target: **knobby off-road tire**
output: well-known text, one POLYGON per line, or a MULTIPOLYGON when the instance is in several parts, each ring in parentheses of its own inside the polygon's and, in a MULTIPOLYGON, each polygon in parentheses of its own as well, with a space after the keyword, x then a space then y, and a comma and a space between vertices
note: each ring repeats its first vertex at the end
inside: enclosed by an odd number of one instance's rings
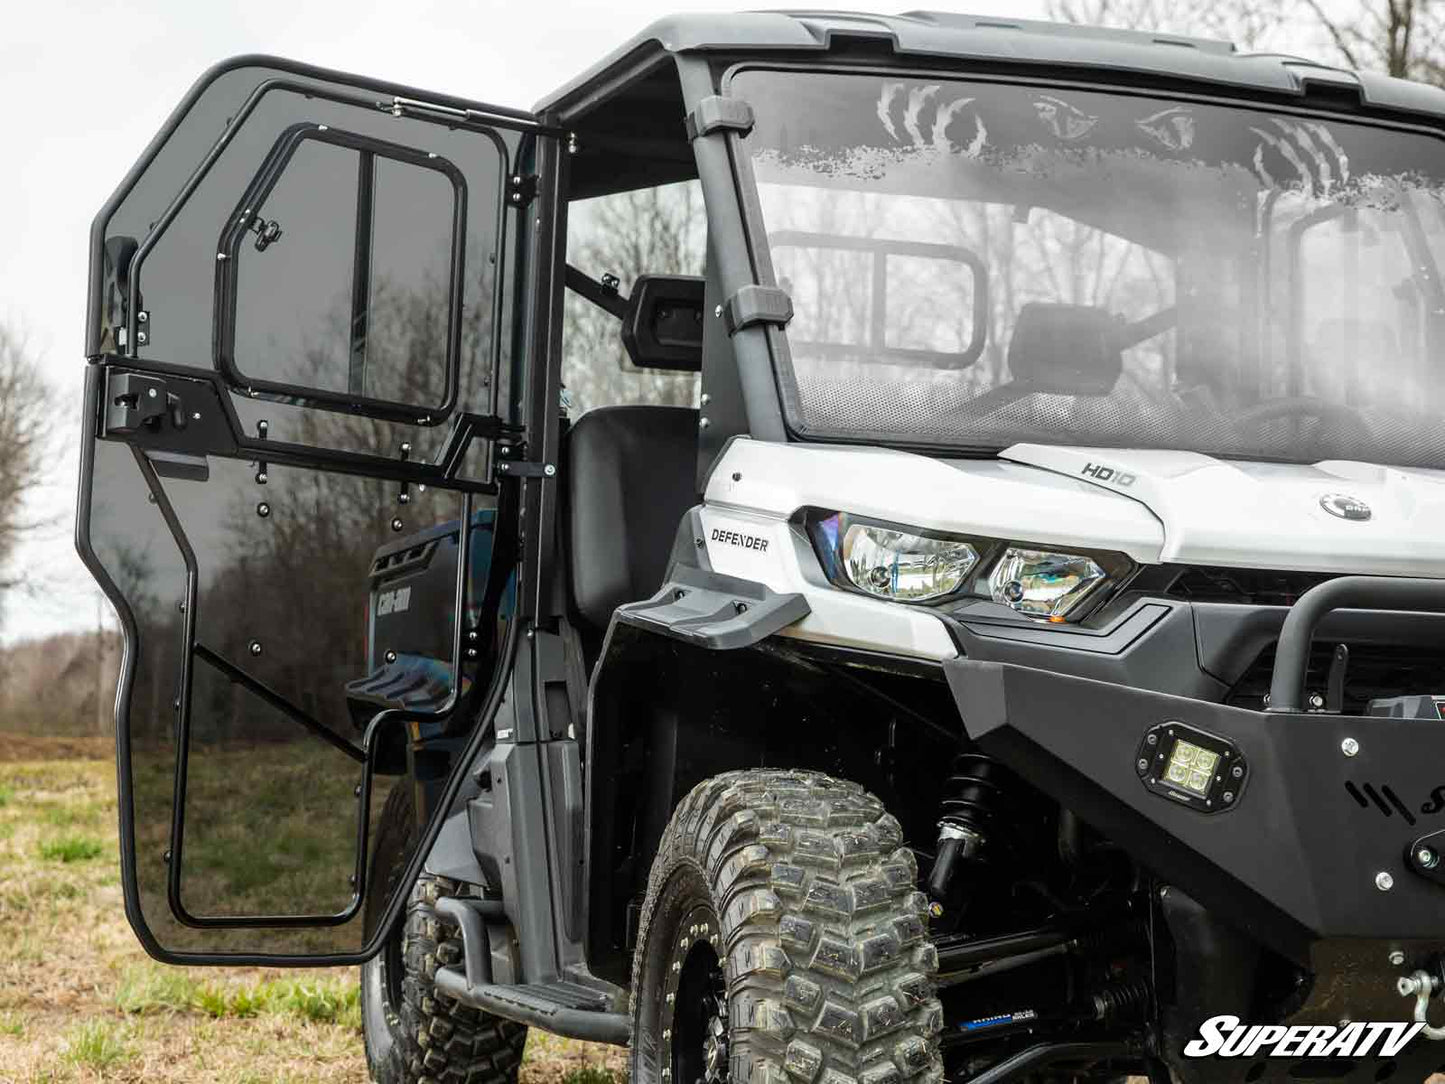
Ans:
POLYGON ((759 770, 728 773, 699 785, 681 802, 661 840, 644 904, 633 972, 632 1084, 936 1084, 943 1078, 937 1043, 943 1013, 934 988, 938 954, 926 935, 927 899, 916 890, 917 868, 896 820, 863 788, 816 773, 759 770))
MULTIPOLYGON (((459 929, 439 918, 434 907, 441 896, 458 895, 461 885, 423 872, 411 892, 403 926, 362 970, 361 998, 366 1057, 372 1080, 387 1084, 516 1084, 528 1029, 461 1004, 435 991, 437 966, 455 965, 463 958, 459 929)), ((415 826, 410 787, 403 780, 389 796, 377 827, 377 845, 368 890, 367 930, 387 900, 411 852, 415 826)))

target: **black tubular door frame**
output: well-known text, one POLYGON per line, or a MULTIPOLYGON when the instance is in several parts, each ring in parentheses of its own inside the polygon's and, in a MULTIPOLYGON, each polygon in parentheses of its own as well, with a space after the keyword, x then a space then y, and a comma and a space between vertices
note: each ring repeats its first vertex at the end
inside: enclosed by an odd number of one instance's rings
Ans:
MULTIPOLYGON (((302 82, 292 88, 307 95, 481 132, 495 127, 524 133, 523 147, 501 159, 508 174, 540 147, 552 162, 566 153, 560 141, 567 134, 524 112, 496 108, 264 56, 244 56, 217 65, 193 87, 99 213, 92 225, 86 351, 88 356, 76 539, 78 553, 117 611, 123 645, 115 714, 122 884, 127 918, 147 953, 165 963, 276 966, 333 966, 358 964, 374 956, 403 913, 405 893, 396 893, 359 949, 347 952, 297 953, 177 951, 162 946, 147 925, 135 872, 137 848, 128 721, 140 646, 137 616, 102 564, 91 541, 92 487, 99 439, 129 443, 143 470, 156 471, 150 452, 163 451, 171 434, 107 432, 108 386, 112 373, 128 371, 192 386, 192 394, 213 396, 215 425, 183 437, 184 454, 236 459, 260 458, 299 467, 437 485, 457 491, 469 513, 474 493, 498 493, 498 481, 456 477, 468 441, 523 436, 523 427, 497 418, 497 380, 490 385, 492 416, 455 412, 450 437, 433 463, 254 439, 244 435, 231 400, 232 388, 219 371, 137 358, 140 267, 144 256, 219 153, 215 146, 131 258, 126 293, 125 344, 117 349, 106 342, 104 253, 108 223, 208 87, 224 73, 247 67, 266 68, 297 79, 327 80, 358 91, 347 95, 302 82)), ((537 245, 532 216, 552 222, 559 202, 558 172, 546 171, 534 200, 500 217, 496 251, 507 251, 509 218, 519 243, 515 288, 497 283, 494 303, 500 316, 510 296, 512 327, 526 329, 518 338, 521 370, 546 385, 552 344, 545 325, 551 318, 550 288, 539 298, 534 287, 561 280, 555 269, 536 266, 556 257, 556 245, 537 245)), ((520 599, 488 683, 464 695, 457 680, 443 711, 463 710, 477 719, 456 764, 473 762, 491 733, 491 723, 504 697, 529 606, 520 599)), ((391 708, 371 719, 362 742, 363 806, 368 803, 373 761, 382 727, 438 715, 391 708)), ((399 883, 414 882, 443 824, 439 815, 426 826, 399 883)), ((458 769, 444 787, 436 808, 447 809, 460 793, 466 774, 458 769)), ((194 604, 185 621, 187 671, 196 657, 194 604)), ((198 583, 193 553, 187 563, 187 599, 195 599, 198 583)), ((359 863, 365 863, 367 817, 359 818, 359 863)), ((294 81, 269 79, 250 93, 249 109, 263 90, 294 81)), ((462 658, 462 621, 454 628, 453 658, 462 658)), ((205 923, 255 927, 254 918, 233 923, 224 916, 205 923)), ((357 896, 345 910, 354 916, 366 878, 358 875, 357 896)), ((539 496, 539 479, 528 479, 529 505, 539 496)), ((464 593, 469 562, 459 561, 458 581, 464 593)), ((220 140, 225 143, 239 127, 239 112, 220 140)), ((296 922, 296 916, 265 916, 282 926, 296 922)), ((493 344, 498 347, 505 320, 496 321, 493 344)), ((419 419, 412 410, 411 424, 435 424, 442 419, 419 419)), ((502 185, 498 206, 513 208, 502 185)), ((173 852, 173 878, 181 863, 173 852)), ((462 516, 468 535, 472 517, 462 516)), ((519 523, 498 526, 516 531, 519 523)))
MULTIPOLYGON (((457 403, 467 205, 467 180, 452 162, 435 154, 316 123, 300 123, 283 131, 229 218, 217 245, 213 346, 215 366, 237 390, 273 394, 304 405, 350 412, 359 408, 369 416, 395 421, 437 424, 449 418, 457 403), (358 151, 359 168, 351 317, 348 339, 351 378, 345 393, 310 387, 301 395, 295 385, 250 377, 241 371, 235 352, 240 252, 264 203, 299 149, 311 141, 358 151), (415 404, 366 396, 355 380, 358 340, 364 354, 372 272, 372 238, 374 202, 374 165, 377 159, 393 160, 443 175, 453 187, 452 240, 449 262, 445 394, 441 404, 415 404)), ((140 289, 141 256, 138 249, 130 279, 134 293, 140 289)), ((504 222, 503 193, 498 191, 497 221, 504 222)), ((494 139, 504 166, 510 166, 505 146, 494 139)))

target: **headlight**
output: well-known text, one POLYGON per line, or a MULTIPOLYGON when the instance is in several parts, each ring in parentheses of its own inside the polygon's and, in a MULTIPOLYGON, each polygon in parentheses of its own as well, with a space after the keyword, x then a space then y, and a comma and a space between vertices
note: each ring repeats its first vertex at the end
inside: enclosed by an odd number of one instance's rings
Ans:
POLYGON ((990 598, 1028 617, 1059 623, 1083 617, 1111 584, 1116 586, 1129 578, 1134 567, 1126 555, 1099 551, 1068 553, 995 538, 953 535, 906 525, 866 519, 841 512, 808 509, 802 517, 826 577, 835 585, 894 601, 952 606, 972 600, 990 598))
POLYGON ((989 588, 993 599, 1023 613, 1060 621, 1108 579, 1105 572, 1091 557, 1010 546, 998 561, 989 577, 989 588))
POLYGON ((813 522, 814 538, 823 552, 830 579, 842 580, 863 591, 883 598, 919 602, 938 599, 960 590, 979 559, 978 551, 969 541, 916 533, 903 528, 860 521, 839 512, 813 522))

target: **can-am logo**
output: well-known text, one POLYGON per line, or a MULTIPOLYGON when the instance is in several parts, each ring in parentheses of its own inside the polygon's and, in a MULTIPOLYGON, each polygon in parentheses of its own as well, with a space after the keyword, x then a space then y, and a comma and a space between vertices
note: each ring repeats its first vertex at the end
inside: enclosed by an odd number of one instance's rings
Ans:
POLYGON ((1199 1028, 1199 1037, 1186 1043, 1183 1053, 1190 1058, 1211 1057, 1328 1058, 1395 1057, 1424 1028, 1424 1023, 1382 1022, 1351 1022, 1338 1027, 1330 1025, 1244 1025, 1236 1016, 1222 1015, 1207 1019, 1199 1028))
POLYGON ((1322 496, 1319 503, 1325 511, 1339 518, 1355 521, 1370 520, 1372 513, 1368 504, 1351 496, 1333 493, 1322 496))

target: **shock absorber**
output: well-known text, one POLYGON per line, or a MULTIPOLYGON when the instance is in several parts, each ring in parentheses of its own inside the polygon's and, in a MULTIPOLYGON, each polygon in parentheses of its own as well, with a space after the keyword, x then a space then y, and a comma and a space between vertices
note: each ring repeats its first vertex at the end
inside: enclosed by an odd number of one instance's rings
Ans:
POLYGON ((941 809, 936 855, 928 884, 929 894, 936 903, 962 904, 966 902, 952 884, 960 863, 986 857, 999 835, 1008 833, 1003 822, 1010 807, 1008 793, 1013 781, 1012 774, 991 758, 975 751, 958 755, 952 764, 941 809))

